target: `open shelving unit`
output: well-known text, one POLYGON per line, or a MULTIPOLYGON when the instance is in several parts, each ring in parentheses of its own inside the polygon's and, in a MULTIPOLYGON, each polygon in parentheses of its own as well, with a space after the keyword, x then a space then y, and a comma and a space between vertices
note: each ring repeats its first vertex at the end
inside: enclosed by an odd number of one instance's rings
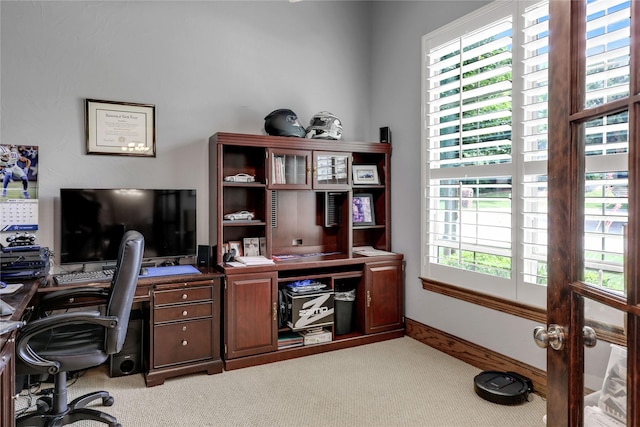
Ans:
POLYGON ((334 141, 228 133, 217 133, 210 138, 210 240, 214 246, 214 261, 224 276, 223 356, 226 370, 402 336, 404 332, 402 312, 403 278, 403 255, 391 252, 390 205, 390 167, 391 145, 382 143, 334 141), (322 280, 329 293, 346 286, 356 290, 355 312, 352 332, 337 336, 330 325, 332 340, 326 343, 278 350, 278 335, 290 332, 287 328, 279 328, 278 292, 290 281, 303 279, 322 280), (275 261, 269 265, 239 267, 225 263, 225 254, 230 246, 243 245, 244 239, 260 239, 260 255, 275 261), (369 211, 364 222, 354 215, 357 204, 365 195, 369 211), (355 246, 368 246, 383 252, 375 256, 363 256, 351 252, 355 246), (224 220, 226 214, 247 210, 253 214, 253 220, 224 220), (253 182, 229 182, 224 178, 244 173, 254 177, 253 182), (364 172, 365 180, 353 178, 353 165, 364 172))

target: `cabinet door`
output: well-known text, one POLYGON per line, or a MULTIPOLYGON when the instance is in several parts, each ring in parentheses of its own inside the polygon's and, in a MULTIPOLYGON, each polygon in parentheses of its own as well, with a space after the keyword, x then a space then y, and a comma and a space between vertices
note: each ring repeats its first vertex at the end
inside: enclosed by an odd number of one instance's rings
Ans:
POLYGON ((396 329, 402 327, 402 304, 403 278, 401 261, 390 261, 386 262, 369 263, 365 265, 365 333, 372 333, 386 331, 396 329))
POLYGON ((277 350, 278 323, 277 306, 277 278, 275 273, 228 275, 225 293, 225 358, 229 359, 268 352, 277 350))
POLYGON ((351 153, 345 153, 314 152, 313 173, 313 185, 315 189, 348 189, 351 183, 350 170, 350 165, 351 153))
POLYGON ((270 189, 311 189, 311 152, 303 150, 284 150, 268 149, 269 157, 270 175, 269 186, 270 189))

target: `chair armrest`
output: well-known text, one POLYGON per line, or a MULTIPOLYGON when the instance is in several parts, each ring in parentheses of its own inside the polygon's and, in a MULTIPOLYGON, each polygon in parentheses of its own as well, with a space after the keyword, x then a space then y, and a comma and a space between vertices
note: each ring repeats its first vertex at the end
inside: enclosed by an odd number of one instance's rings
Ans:
POLYGON ((42 317, 45 312, 63 308, 64 306, 72 303, 80 298, 89 298, 97 300, 98 305, 107 303, 110 293, 109 289, 94 287, 79 287, 75 288, 62 289, 45 294, 39 299, 37 310, 37 318, 42 317))
POLYGON ((16 339, 16 352, 19 358, 27 364, 41 371, 54 375, 59 371, 60 365, 57 361, 48 360, 41 357, 29 346, 29 342, 33 337, 45 332, 65 325, 78 324, 93 324, 102 326, 111 329, 116 327, 118 323, 118 318, 114 316, 102 316, 99 312, 79 311, 57 314, 52 316, 34 320, 25 325, 19 332, 16 339))

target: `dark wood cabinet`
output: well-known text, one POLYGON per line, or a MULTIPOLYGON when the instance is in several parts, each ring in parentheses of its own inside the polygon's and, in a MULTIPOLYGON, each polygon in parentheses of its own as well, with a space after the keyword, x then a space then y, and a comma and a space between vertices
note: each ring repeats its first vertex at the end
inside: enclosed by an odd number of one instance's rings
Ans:
POLYGON ((210 374, 222 372, 222 364, 220 353, 220 277, 204 280, 195 275, 190 279, 172 283, 159 283, 152 286, 150 299, 149 334, 149 365, 145 376, 147 387, 162 384, 167 378, 196 372, 205 371, 210 374))
POLYGON ((275 272, 231 275, 226 276, 225 294, 224 345, 224 353, 225 359, 230 359, 273 351, 277 350, 278 326, 277 316, 278 312, 277 301, 277 280, 275 272))
POLYGON ((364 329, 365 333, 372 333, 386 331, 396 329, 402 327, 402 292, 403 274, 402 263, 395 261, 391 262, 387 261, 375 262, 365 264, 364 284, 365 292, 365 297, 362 302, 365 306, 365 325, 364 329))
POLYGON ((215 246, 214 261, 224 276, 223 359, 227 370, 398 337, 404 335, 402 255, 391 252, 390 164, 391 148, 390 144, 321 140, 226 133, 217 133, 210 138, 210 241, 215 246), (293 282, 306 280, 323 283, 327 293, 348 289, 355 290, 356 299, 353 303, 353 328, 349 333, 336 334, 332 325, 325 327, 331 335, 331 341, 291 348, 279 347, 278 339, 293 331, 279 324, 280 310, 279 293, 293 282), (233 245, 244 252, 245 239, 259 240, 261 256, 274 260, 274 264, 257 266, 236 266, 225 262, 225 255, 233 245), (362 199, 366 199, 366 220, 358 219, 353 209, 362 199), (229 219, 229 214, 249 211, 252 217, 245 219, 229 219), (370 247, 374 252, 364 256, 353 252, 354 247, 370 247), (359 173, 354 180, 354 170, 359 173))

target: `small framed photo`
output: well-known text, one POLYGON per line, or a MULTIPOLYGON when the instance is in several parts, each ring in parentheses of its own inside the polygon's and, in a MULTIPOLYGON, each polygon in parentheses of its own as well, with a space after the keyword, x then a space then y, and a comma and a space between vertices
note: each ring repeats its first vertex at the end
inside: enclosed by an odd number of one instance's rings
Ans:
POLYGON ((244 238, 243 240, 244 252, 244 256, 259 256, 260 254, 259 238, 255 237, 256 238, 244 238))
POLYGON ((364 185, 362 184, 376 185, 380 184, 380 182, 376 165, 352 165, 353 179, 353 184, 356 185, 364 185))
POLYGON ((104 154, 146 157, 156 157, 155 132, 155 105, 86 99, 85 107, 86 131, 86 144, 87 154, 104 154))
POLYGON ((243 256, 243 250, 242 243, 239 241, 229 241, 229 251, 235 250, 235 256, 243 256))
POLYGON ((266 238, 264 237, 260 237, 259 240, 260 255, 267 257, 266 242, 266 238))
POLYGON ((354 227, 362 226, 375 225, 375 215, 374 211, 373 198, 372 194, 359 193, 353 195, 352 204, 352 221, 354 227))

